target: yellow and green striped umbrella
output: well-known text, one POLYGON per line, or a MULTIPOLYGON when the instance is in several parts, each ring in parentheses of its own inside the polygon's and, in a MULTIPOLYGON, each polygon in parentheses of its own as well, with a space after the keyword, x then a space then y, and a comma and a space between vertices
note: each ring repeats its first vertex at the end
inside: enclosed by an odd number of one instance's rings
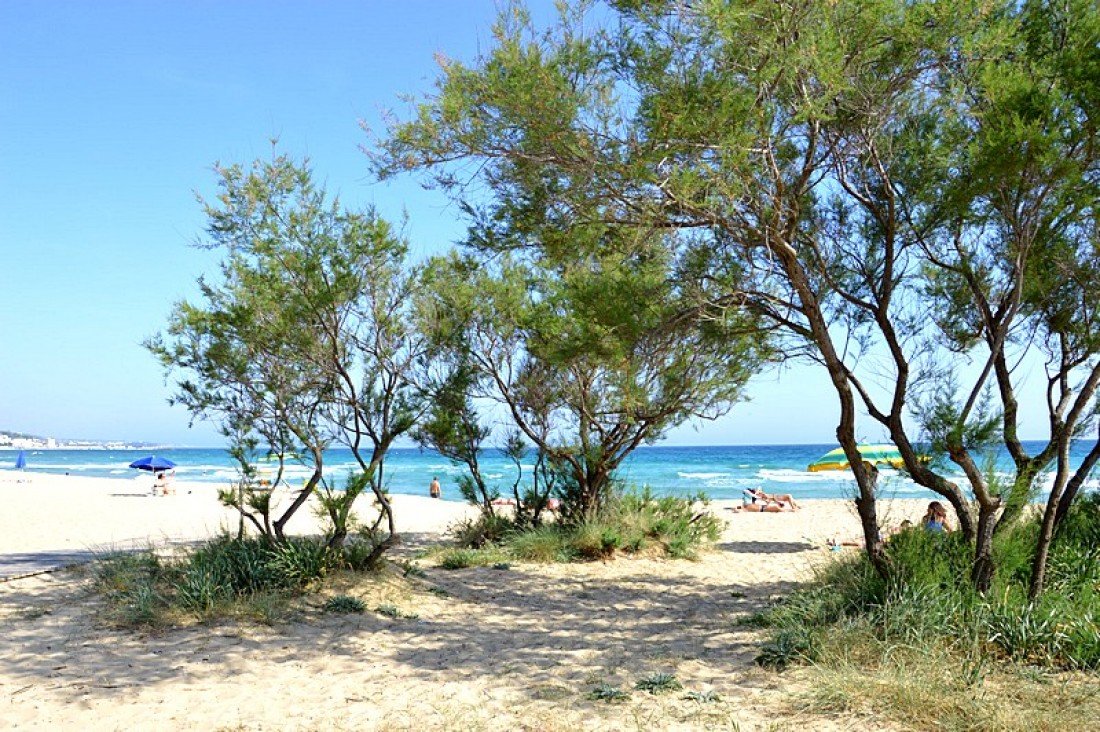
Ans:
MULTIPOLYGON (((857 447, 864 461, 879 466, 884 465, 898 469, 904 467, 904 462, 897 448, 892 445, 861 445, 857 447)), ((808 471, 813 472, 832 470, 850 470, 850 464, 842 448, 838 448, 829 452, 808 466, 808 471)))

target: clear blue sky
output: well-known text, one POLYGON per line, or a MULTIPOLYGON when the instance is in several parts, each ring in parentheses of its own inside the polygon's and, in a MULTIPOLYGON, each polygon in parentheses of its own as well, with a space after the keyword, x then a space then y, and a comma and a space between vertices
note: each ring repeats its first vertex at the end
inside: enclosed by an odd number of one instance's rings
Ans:
MULTIPOLYGON (((194 195, 214 192, 213 162, 246 162, 269 153, 269 139, 278 136, 282 151, 311 158, 317 174, 350 205, 374 203, 390 219, 409 212, 408 232, 417 255, 442 250, 463 234, 456 210, 409 178, 385 186, 371 181, 359 146, 368 142, 359 120, 378 128, 382 110, 404 108, 399 95, 427 91, 436 75, 435 54, 469 61, 487 44, 496 6, 492 0, 371 0, 356 2, 165 2, 52 2, 45 0, 3 0, 0 11, 0 428, 60 437, 138 440, 204 446, 221 444, 210 425, 189 426, 186 411, 166 404, 171 389, 140 342, 163 327, 174 301, 193 295, 195 278, 214 269, 214 255, 190 247, 205 223, 194 195)), ((798 367, 760 379, 751 390, 753 401, 721 421, 677 429, 670 444, 832 443, 837 400, 819 368, 798 367)), ((538 3, 536 17, 548 17, 550 3, 538 3)), ((880 436, 866 423, 864 438, 880 436)))

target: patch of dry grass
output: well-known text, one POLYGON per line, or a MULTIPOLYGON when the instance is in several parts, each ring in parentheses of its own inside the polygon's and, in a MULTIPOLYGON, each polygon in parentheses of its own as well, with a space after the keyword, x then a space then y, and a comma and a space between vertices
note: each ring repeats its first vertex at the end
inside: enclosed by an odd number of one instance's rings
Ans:
POLYGON ((876 726, 893 723, 903 728, 1003 732, 1055 732, 1090 729, 1100 717, 1100 685, 1095 674, 1046 671, 964 656, 947 649, 918 649, 904 646, 887 647, 855 634, 840 634, 827 643, 818 662, 805 670, 805 688, 794 697, 793 708, 814 713, 852 715, 876 726))

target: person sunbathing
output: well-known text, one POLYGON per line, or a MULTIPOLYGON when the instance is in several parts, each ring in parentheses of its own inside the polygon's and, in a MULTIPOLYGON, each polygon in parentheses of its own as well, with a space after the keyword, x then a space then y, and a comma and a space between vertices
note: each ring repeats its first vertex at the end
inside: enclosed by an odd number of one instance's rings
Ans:
POLYGON ((780 512, 787 512, 795 510, 790 505, 777 501, 761 501, 754 503, 747 503, 740 506, 733 507, 732 510, 736 512, 767 512, 771 513, 780 512))
POLYGON ((758 500, 766 503, 772 502, 790 506, 790 510, 796 510, 800 508, 791 494, 769 494, 758 488, 750 488, 744 492, 753 497, 754 503, 758 500))

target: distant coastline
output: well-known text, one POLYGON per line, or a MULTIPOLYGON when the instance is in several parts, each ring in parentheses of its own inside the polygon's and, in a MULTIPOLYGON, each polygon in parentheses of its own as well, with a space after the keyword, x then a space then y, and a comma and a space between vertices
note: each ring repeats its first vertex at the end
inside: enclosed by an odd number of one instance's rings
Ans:
POLYGON ((154 449, 159 450, 174 449, 173 446, 154 443, 113 440, 63 439, 33 435, 25 433, 0 430, 0 450, 141 450, 154 449))

